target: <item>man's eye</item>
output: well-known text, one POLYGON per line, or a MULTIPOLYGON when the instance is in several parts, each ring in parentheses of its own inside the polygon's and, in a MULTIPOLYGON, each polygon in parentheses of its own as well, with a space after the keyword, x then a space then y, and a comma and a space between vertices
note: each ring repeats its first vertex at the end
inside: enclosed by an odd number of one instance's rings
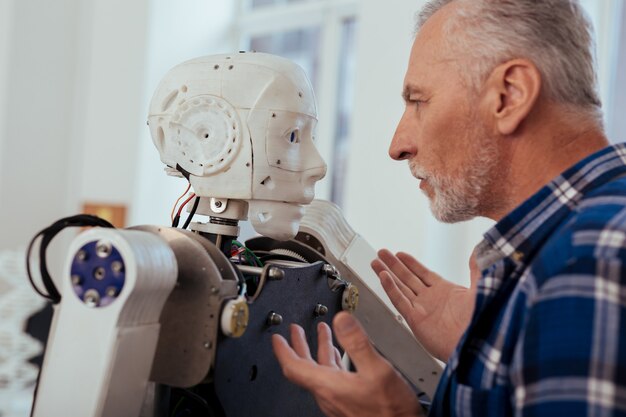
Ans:
POLYGON ((409 99, 407 102, 407 106, 416 107, 414 108, 418 109, 427 101, 420 99, 409 99))

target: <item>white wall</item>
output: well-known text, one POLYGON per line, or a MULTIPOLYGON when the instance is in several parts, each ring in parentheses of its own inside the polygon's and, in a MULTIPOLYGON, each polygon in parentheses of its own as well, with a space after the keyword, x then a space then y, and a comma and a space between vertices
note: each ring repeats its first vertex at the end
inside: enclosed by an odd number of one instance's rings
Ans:
POLYGON ((231 52, 237 49, 232 24, 235 2, 231 0, 188 0, 184 2, 174 2, 166 0, 152 0, 153 6, 150 13, 150 26, 146 68, 141 101, 143 127, 139 134, 139 149, 136 178, 134 182, 134 201, 130 217, 130 224, 168 224, 170 210, 175 200, 184 190, 187 181, 166 176, 158 153, 152 143, 145 122, 150 99, 160 80, 170 68, 186 60, 208 54, 231 52))
POLYGON ((491 222, 483 220, 457 225, 444 225, 436 221, 431 215, 426 197, 419 191, 418 182, 411 176, 406 164, 392 161, 387 154, 388 146, 403 110, 401 96, 402 84, 411 46, 415 12, 423 5, 424 1, 396 0, 391 8, 389 3, 376 0, 364 0, 360 11, 359 32, 357 39, 358 56, 357 61, 355 109, 352 130, 352 152, 348 165, 345 205, 346 217, 356 230, 361 234, 376 248, 386 247, 392 250, 402 250, 411 253, 431 268, 452 280, 468 284, 467 261, 474 245, 479 241, 491 222))
POLYGON ((626 71, 623 70, 626 68, 626 4, 622 4, 622 8, 619 14, 622 24, 618 34, 619 43, 617 49, 615 69, 621 69, 614 72, 614 89, 613 100, 608 103, 613 117, 608 132, 612 140, 621 142, 626 141, 626 118, 623 117, 626 112, 626 71))
POLYGON ((2 6, 9 8, 3 17, 12 20, 2 31, 8 32, 0 66, 0 85, 6 85, 2 95, 5 105, 1 107, 0 144, 2 151, 0 159, 0 249, 23 246, 34 232, 65 212, 68 168, 70 163, 66 153, 70 143, 70 123, 74 88, 77 24, 81 8, 81 0, 59 0, 55 2, 40 0, 10 2, 2 6))
MULTIPOLYGON (((8 62, 11 48, 11 44, 13 32, 14 8, 14 0, 1 0, 0 3, 0 161, 2 161, 3 155, 3 147, 6 128, 6 113, 7 97, 8 79, 7 74, 8 66, 4 63, 8 62)), ((2 190, 0 187, 0 204, 2 204, 2 190)))
POLYGON ((610 140, 617 143, 626 139, 616 135, 624 131, 615 130, 623 118, 619 108, 614 105, 619 102, 623 93, 623 87, 620 81, 623 68, 618 62, 621 44, 625 44, 622 35, 622 30, 626 25, 626 16, 621 12, 625 8, 624 0, 581 0, 581 4, 588 14, 594 27, 598 76, 600 97, 603 105, 605 125, 610 140))
POLYGON ((70 199, 74 204, 73 210, 78 210, 82 202, 89 201, 126 204, 131 204, 134 199, 134 181, 140 136, 145 118, 141 107, 146 67, 146 49, 148 29, 149 0, 94 0, 85 9, 81 22, 77 64, 72 147, 65 149, 70 155, 72 166, 70 181, 70 199))

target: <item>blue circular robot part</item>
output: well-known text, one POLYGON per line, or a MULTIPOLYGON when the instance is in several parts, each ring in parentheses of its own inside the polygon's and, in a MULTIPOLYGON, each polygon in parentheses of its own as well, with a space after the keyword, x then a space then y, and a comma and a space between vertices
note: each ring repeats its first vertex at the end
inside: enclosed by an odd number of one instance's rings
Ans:
POLYGON ((126 276, 124 261, 119 251, 109 242, 101 240, 88 242, 79 249, 74 256, 71 267, 71 279, 74 291, 78 298, 89 307, 98 308, 107 306, 115 301, 124 287, 126 276))

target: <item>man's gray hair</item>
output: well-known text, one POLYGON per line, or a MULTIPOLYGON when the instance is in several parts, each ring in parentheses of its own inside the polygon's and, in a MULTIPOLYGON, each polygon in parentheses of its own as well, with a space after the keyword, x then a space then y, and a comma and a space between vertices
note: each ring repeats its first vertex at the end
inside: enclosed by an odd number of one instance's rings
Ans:
POLYGON ((417 15, 416 34, 429 18, 446 5, 455 2, 460 4, 445 25, 446 42, 457 53, 468 52, 478 68, 468 75, 471 86, 478 88, 497 65, 515 58, 525 58, 531 60, 542 74, 543 94, 548 98, 584 111, 601 123, 601 102, 598 95, 595 65, 595 51, 591 23, 577 0, 430 0, 417 15))

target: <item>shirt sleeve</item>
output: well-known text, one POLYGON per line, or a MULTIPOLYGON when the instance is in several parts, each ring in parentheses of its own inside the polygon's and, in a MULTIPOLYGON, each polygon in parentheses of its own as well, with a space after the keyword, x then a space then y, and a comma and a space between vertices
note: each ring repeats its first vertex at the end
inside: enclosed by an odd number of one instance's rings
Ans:
POLYGON ((626 270, 620 258, 601 259, 586 257, 567 260, 562 272, 543 281, 531 300, 525 328, 517 345, 511 373, 515 388, 513 401, 517 416, 529 417, 534 416, 626 416, 626 270))

